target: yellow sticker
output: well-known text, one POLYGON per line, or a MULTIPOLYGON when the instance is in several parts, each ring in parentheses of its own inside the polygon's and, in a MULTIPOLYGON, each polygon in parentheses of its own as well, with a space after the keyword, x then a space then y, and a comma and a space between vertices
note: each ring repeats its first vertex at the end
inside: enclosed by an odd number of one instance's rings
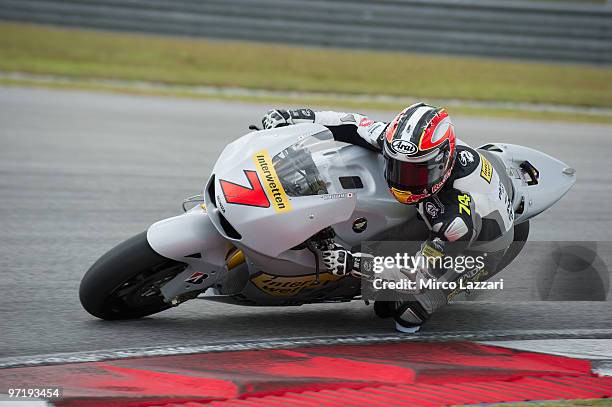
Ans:
POLYGON ((443 253, 436 249, 436 248, 429 244, 425 244, 422 250, 422 254, 427 258, 433 258, 442 257, 443 253))
POLYGON ((253 159, 255 163, 257 172, 264 185, 267 194, 270 199, 275 210, 280 213, 292 211, 290 202, 273 166, 271 158, 266 150, 262 150, 254 155, 253 159))
POLYGON ((492 177, 493 173, 493 168, 491 164, 485 157, 480 154, 481 162, 481 169, 480 176, 486 181, 490 184, 491 182, 492 177))
POLYGON ((272 275, 262 272, 251 278, 251 282, 262 291, 273 296, 283 296, 287 297, 294 296, 304 289, 323 286, 325 283, 337 281, 345 276, 336 276, 327 272, 319 274, 319 284, 315 284, 315 274, 304 275, 300 276, 282 276, 272 275))
POLYGON ((451 292, 447 295, 447 301, 450 301, 463 290, 462 285, 466 285, 467 282, 478 282, 484 279, 488 274, 488 270, 487 272, 484 268, 479 270, 476 274, 470 277, 465 275, 459 279, 464 281, 460 285, 459 283, 457 288, 456 288, 451 292))

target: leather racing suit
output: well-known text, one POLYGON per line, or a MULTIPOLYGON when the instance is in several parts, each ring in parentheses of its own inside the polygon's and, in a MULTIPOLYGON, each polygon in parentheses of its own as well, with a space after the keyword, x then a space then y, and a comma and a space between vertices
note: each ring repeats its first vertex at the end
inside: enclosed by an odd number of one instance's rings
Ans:
MULTIPOLYGON (((514 213, 512 205, 512 184, 495 157, 485 150, 477 150, 458 139, 455 162, 450 176, 438 192, 417 204, 417 212, 429 229, 429 238, 423 245, 426 251, 446 255, 487 254, 484 268, 464 273, 459 277, 474 281, 485 281, 501 270, 496 268, 513 239, 513 227, 514 213)), ((313 122, 328 127, 335 140, 356 145, 381 153, 384 134, 388 123, 373 120, 361 114, 327 111, 314 111, 308 108, 284 111, 290 115, 287 124, 313 122)), ((420 326, 433 311, 453 298, 459 290, 432 292, 415 297, 411 296, 394 302, 386 301, 377 303, 376 312, 380 317, 395 316, 398 323, 407 326, 420 326)), ((440 277, 440 270, 435 277, 440 277)))

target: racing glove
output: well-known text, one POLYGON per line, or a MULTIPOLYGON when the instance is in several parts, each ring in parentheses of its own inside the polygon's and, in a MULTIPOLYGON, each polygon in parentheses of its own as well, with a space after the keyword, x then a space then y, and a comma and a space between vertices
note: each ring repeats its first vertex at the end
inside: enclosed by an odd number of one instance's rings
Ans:
POLYGON ((315 120, 315 113, 310 109, 298 109, 292 110, 277 109, 268 111, 262 119, 262 124, 264 129, 268 129, 301 123, 313 123, 315 120))
POLYGON ((322 261, 326 267, 332 274, 342 276, 350 273, 359 276, 370 273, 372 270, 373 256, 365 253, 353 253, 345 249, 338 245, 336 245, 329 249, 322 252, 322 261))

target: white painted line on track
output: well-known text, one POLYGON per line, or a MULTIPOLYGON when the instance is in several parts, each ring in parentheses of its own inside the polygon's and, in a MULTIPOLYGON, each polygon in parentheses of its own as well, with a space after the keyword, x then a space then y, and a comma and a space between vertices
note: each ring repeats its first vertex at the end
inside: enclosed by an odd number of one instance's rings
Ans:
POLYGON ((42 399, 30 398, 22 398, 20 399, 12 398, 7 394, 0 394, 0 407, 48 407, 53 405, 47 401, 42 399))
POLYGON ((545 339, 550 340, 554 339, 603 338, 608 339, 612 338, 612 329, 583 329, 581 330, 534 330, 512 331, 490 331, 486 332, 470 331, 418 333, 414 334, 364 335, 345 337, 321 337, 279 338, 259 339, 236 342, 227 342, 135 348, 77 352, 0 358, 0 368, 4 368, 73 363, 92 362, 106 360, 140 357, 163 356, 216 352, 249 350, 280 349, 314 346, 362 344, 423 341, 428 342, 455 341, 500 341, 545 339))
POLYGON ((612 376, 612 339, 608 338, 594 339, 584 339, 570 338, 568 339, 548 339, 526 340, 498 341, 480 341, 480 343, 497 346, 521 350, 588 360, 592 362, 594 373, 603 376, 612 376))
POLYGON ((596 360, 612 360, 612 339, 540 339, 536 340, 500 341, 485 341, 480 343, 516 349, 557 355, 583 359, 596 360))
MULTIPOLYGON (((320 100, 363 102, 395 103, 409 105, 422 99, 418 97, 374 94, 347 94, 328 92, 286 91, 232 87, 193 85, 176 85, 157 82, 105 79, 91 79, 77 78, 66 76, 0 71, 0 79, 21 80, 40 83, 76 85, 83 84, 104 86, 110 88, 121 88, 176 92, 215 97, 230 97, 279 98, 302 100, 306 98, 314 98, 320 100)), ((488 101, 457 99, 429 99, 432 104, 443 106, 460 106, 484 109, 509 109, 544 112, 576 113, 597 115, 612 116, 612 109, 605 107, 597 107, 569 105, 538 103, 503 101, 488 101)))
POLYGON ((612 360, 609 360, 605 361, 596 361, 593 363, 594 367, 594 369, 593 369, 595 373, 601 376, 612 376, 612 360))

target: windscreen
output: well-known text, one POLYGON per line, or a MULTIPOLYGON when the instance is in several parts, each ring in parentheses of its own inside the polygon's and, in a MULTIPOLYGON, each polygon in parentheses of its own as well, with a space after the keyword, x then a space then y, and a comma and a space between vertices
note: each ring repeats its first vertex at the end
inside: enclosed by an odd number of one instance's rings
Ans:
POLYGON ((295 197, 334 193, 335 191, 329 172, 331 166, 339 164, 332 161, 337 158, 337 146, 329 130, 309 136, 300 136, 296 142, 273 157, 272 161, 281 183, 288 196, 295 197))

